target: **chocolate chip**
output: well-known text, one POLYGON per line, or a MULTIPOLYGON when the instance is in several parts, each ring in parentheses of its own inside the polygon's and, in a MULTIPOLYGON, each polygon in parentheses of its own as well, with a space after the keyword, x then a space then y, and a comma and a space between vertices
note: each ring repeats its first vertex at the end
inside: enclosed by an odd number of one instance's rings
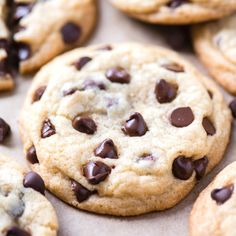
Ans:
POLYGON ((151 154, 143 154, 140 158, 139 156, 139 160, 146 160, 149 161, 147 160, 152 161, 154 160, 154 156, 151 154))
POLYGON ((45 189, 45 185, 43 179, 36 173, 32 171, 28 173, 24 178, 23 183, 24 187, 29 188, 31 188, 39 192, 44 195, 45 189))
POLYGON ((7 58, 0 60, 0 76, 4 76, 11 73, 10 72, 10 71, 7 58))
POLYGON ((131 115, 129 119, 125 121, 127 122, 125 124, 122 128, 122 131, 126 134, 130 136, 143 136, 148 130, 148 128, 145 121, 144 120, 141 114, 137 112, 135 112, 135 113, 131 115))
POLYGON ((216 130, 214 126, 210 120, 208 119, 210 118, 205 117, 202 122, 202 124, 207 134, 207 135, 211 135, 211 136, 215 134, 216 132, 216 130))
POLYGON ((234 190, 234 185, 232 184, 230 185, 229 185, 225 187, 218 189, 214 189, 211 193, 211 198, 216 201, 216 203, 220 205, 221 204, 225 203, 228 199, 230 199, 231 196, 234 190))
POLYGON ((65 44, 71 44, 76 43, 79 39, 81 35, 81 30, 80 26, 79 26, 72 22, 69 22, 67 23, 62 27, 60 31, 62 36, 62 38, 65 44))
POLYGON ((2 38, 0 40, 0 48, 5 50, 8 51, 9 45, 8 41, 6 39, 2 38))
POLYGON ((46 119, 43 123, 43 125, 41 131, 41 136, 42 138, 46 138, 51 136, 55 134, 56 134, 55 126, 51 123, 50 119, 46 119))
POLYGON ((19 199, 19 200, 16 204, 16 206, 14 203, 14 205, 10 211, 9 210, 9 214, 13 217, 11 218, 17 219, 23 215, 25 208, 25 204, 23 200, 19 199))
POLYGON ((182 107, 175 109, 172 113, 170 119, 172 125, 176 127, 185 127, 189 125, 193 122, 194 118, 194 116, 191 108, 189 107, 182 107))
POLYGON ((210 90, 206 91, 208 92, 210 98, 212 99, 213 98, 213 94, 210 90))
POLYGON ((175 63, 168 63, 170 64, 165 64, 161 66, 168 70, 178 73, 184 72, 184 67, 182 65, 175 63))
POLYGON ((97 88, 101 90, 106 90, 106 88, 105 84, 99 81, 95 81, 90 79, 86 79, 88 80, 85 80, 83 84, 83 88, 84 90, 93 88, 97 88))
POLYGON ((32 164, 40 163, 39 162, 37 156, 36 150, 34 145, 30 147, 27 151, 26 157, 28 161, 32 164))
POLYGON ((73 94, 79 89, 73 88, 68 89, 63 91, 63 96, 68 96, 73 94))
POLYGON ((170 2, 166 5, 171 8, 176 8, 182 5, 183 4, 187 3, 190 1, 188 0, 170 0, 170 2))
POLYGON ((29 45, 25 43, 18 43, 16 44, 17 56, 19 61, 24 61, 30 58, 31 54, 31 50, 29 45))
POLYGON ((90 134, 90 135, 95 133, 97 129, 97 126, 93 119, 89 117, 75 117, 73 121, 72 120, 72 124, 73 128, 80 132, 88 134, 90 134))
POLYGON ((77 61, 72 64, 76 67, 77 70, 81 70, 86 64, 92 60, 92 58, 88 57, 82 57, 77 61))
POLYGON ((16 5, 14 11, 13 19, 15 23, 19 22, 21 19, 29 14, 33 7, 33 4, 23 3, 19 3, 17 4, 16 5))
POLYGON ((34 93, 33 98, 33 102, 39 101, 43 95, 47 87, 46 86, 42 86, 38 88, 37 88, 35 92, 34 93))
POLYGON ((10 133, 10 127, 1 117, 0 120, 0 143, 3 143, 4 141, 10 133))
POLYGON ((195 173, 196 171, 196 176, 197 180, 200 180, 205 174, 207 166, 209 162, 207 157, 203 157, 203 158, 196 160, 193 162, 195 173))
POLYGON ((99 156, 99 157, 103 158, 118 159, 117 149, 114 143, 111 139, 105 139, 94 151, 95 156, 99 156))
POLYGON ((73 180, 71 182, 71 187, 73 191, 74 192, 78 202, 80 203, 88 199, 93 193, 93 192, 89 190, 77 182, 73 180))
POLYGON ((129 74, 124 68, 120 67, 113 67, 115 68, 111 68, 106 71, 106 75, 107 79, 108 79, 112 82, 124 84, 125 83, 129 83, 130 81, 130 76, 129 74))
POLYGON ((93 161, 89 162, 83 167, 83 171, 84 175, 87 179, 90 184, 94 185, 98 184, 106 179, 109 174, 110 174, 111 170, 111 168, 102 162, 98 161, 92 162, 93 161))
POLYGON ((31 236, 31 234, 23 229, 22 229, 17 226, 15 226, 11 227, 11 228, 7 230, 6 236, 31 236))
POLYGON ((98 50, 111 51, 113 49, 112 46, 108 45, 104 45, 106 46, 103 46, 99 48, 98 49, 98 50))
POLYGON ((173 85, 162 79, 161 81, 156 84, 155 90, 156 98, 157 99, 159 103, 168 103, 172 101, 176 98, 177 94, 177 86, 173 85))
POLYGON ((193 173, 194 167, 192 160, 183 156, 178 156, 174 161, 172 165, 172 172, 175 177, 182 180, 186 180, 190 178, 191 177, 193 173))
POLYGON ((230 102, 229 106, 231 110, 233 117, 236 118, 236 98, 234 99, 230 102))

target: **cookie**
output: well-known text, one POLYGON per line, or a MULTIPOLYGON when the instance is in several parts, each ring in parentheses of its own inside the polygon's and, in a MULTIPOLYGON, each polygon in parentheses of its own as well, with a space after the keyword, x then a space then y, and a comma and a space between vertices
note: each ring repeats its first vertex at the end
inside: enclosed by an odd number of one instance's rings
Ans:
POLYGON ((236 195, 235 191, 236 183, 236 162, 233 162, 220 172, 213 181, 199 196, 195 203, 191 213, 190 220, 190 236, 206 236, 210 235, 219 236, 232 236, 236 234, 235 228, 234 226, 236 222, 236 214, 235 205, 236 195))
POLYGON ((11 158, 0 155, 0 231, 0 235, 5 236, 17 235, 28 236, 56 236, 58 228, 57 219, 55 212, 52 206, 44 196, 45 185, 41 177, 36 173, 31 171, 27 171, 20 166, 15 162, 11 160, 11 158))
POLYGON ((197 53, 202 61, 206 66, 212 76, 229 92, 236 95, 236 80, 235 76, 236 72, 236 39, 235 41, 236 33, 235 25, 236 23, 236 13, 219 21, 213 22, 198 26, 194 27, 193 32, 193 41, 195 49, 197 53))
POLYGON ((197 23, 221 18, 231 13, 236 10, 236 4, 235 0, 220 1, 220 0, 203 1, 195 0, 151 0, 147 1, 137 0, 109 0, 113 5, 133 17, 139 19, 143 21, 152 23, 157 24, 186 24, 197 23))
POLYGON ((0 4, 0 92, 13 89, 14 85, 14 82, 12 78, 8 64, 9 64, 9 33, 7 27, 5 23, 6 19, 7 11, 6 1, 1 1, 0 4))
POLYGON ((20 72, 23 73, 31 72, 40 68, 44 64, 59 54, 65 51, 81 44, 87 39, 93 28, 96 20, 96 5, 95 0, 63 0, 51 1, 29 0, 15 0, 10 7, 9 19, 10 17, 10 25, 13 35, 15 53, 19 61, 20 72))
POLYGON ((21 114, 20 123, 21 134, 27 159, 31 164, 32 169, 42 176, 48 189, 64 201, 78 208, 98 213, 124 216, 140 214, 172 207, 185 197, 194 186, 196 182, 212 169, 222 158, 229 139, 231 123, 231 114, 220 93, 213 82, 209 81, 188 63, 173 52, 153 46, 128 43, 126 44, 101 45, 74 50, 54 60, 43 68, 36 76, 27 97, 21 114))

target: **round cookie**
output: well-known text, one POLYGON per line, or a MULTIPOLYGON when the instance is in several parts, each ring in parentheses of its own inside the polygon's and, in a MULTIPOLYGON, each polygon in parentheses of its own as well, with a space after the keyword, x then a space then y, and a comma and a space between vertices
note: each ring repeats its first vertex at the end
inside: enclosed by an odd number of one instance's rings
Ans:
POLYGON ((233 162, 220 172, 209 186, 200 194, 193 207, 190 218, 190 236, 206 236, 210 235, 219 236, 230 236, 235 235, 236 211, 235 205, 236 195, 235 191, 236 177, 236 162, 233 162))
POLYGON ((43 196, 45 188, 42 178, 36 172, 28 172, 16 163, 11 160, 7 157, 0 155, 0 227, 0 235, 5 236, 17 235, 28 236, 56 236, 58 228, 57 218, 54 209, 47 199, 43 196))
POLYGON ((19 64, 20 71, 23 73, 31 72, 40 68, 44 64, 59 54, 74 47, 82 44, 87 39, 93 28, 96 20, 96 4, 95 0, 59 0, 53 1, 27 0, 15 0, 10 7, 10 27, 13 32, 14 45, 19 64))
POLYGON ((124 216, 135 215, 157 210, 162 210, 173 206, 186 196, 198 181, 215 166, 222 158, 229 139, 231 123, 231 114, 215 84, 204 77, 187 62, 171 51, 153 46, 128 43, 103 46, 95 46, 72 51, 54 60, 43 68, 36 76, 29 92, 21 114, 20 127, 25 152, 33 170, 39 173, 44 178, 47 188, 64 201, 78 208, 98 213, 124 216))
POLYGON ((236 10, 236 4, 235 0, 229 0, 225 1, 217 0, 204 1, 200 0, 151 0, 147 1, 137 0, 110 0, 111 3, 118 8, 131 16, 144 21, 157 24, 186 24, 197 23, 211 20, 221 18, 231 13, 236 10))
POLYGON ((197 53, 202 61, 206 66, 213 77, 229 92, 236 95, 236 57, 236 31, 235 27, 236 23, 236 13, 219 21, 213 22, 198 26, 195 26, 193 30, 193 41, 195 49, 197 53))

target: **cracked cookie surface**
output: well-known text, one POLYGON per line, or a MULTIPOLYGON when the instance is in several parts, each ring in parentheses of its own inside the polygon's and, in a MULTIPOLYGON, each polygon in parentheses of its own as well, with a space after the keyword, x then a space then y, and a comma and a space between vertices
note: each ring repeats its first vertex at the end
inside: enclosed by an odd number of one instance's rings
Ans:
POLYGON ((215 84, 204 77, 188 63, 173 52, 160 48, 152 46, 129 43, 127 44, 117 44, 106 46, 102 45, 74 50, 56 59, 44 67, 36 76, 28 95, 21 114, 20 123, 21 134, 27 159, 31 164, 32 169, 42 175, 48 189, 64 201, 78 208, 103 214, 122 215, 136 215, 157 210, 161 210, 172 207, 185 197, 195 184, 221 160, 229 139, 231 123, 231 114, 215 84))

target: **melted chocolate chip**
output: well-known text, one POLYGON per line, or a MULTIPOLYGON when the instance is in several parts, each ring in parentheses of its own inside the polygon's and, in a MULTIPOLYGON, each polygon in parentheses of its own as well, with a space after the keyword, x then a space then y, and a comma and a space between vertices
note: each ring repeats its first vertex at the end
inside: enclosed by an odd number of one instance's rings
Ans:
POLYGON ((81 70, 86 64, 92 60, 92 58, 88 57, 82 57, 77 61, 72 64, 76 67, 77 70, 81 70))
POLYGON ((71 182, 71 187, 73 191, 75 194, 77 201, 80 203, 88 199, 93 193, 93 192, 89 190, 77 182, 73 180, 71 182))
POLYGON ((37 156, 36 150, 34 145, 30 147, 27 151, 26 157, 28 161, 32 164, 40 163, 39 162, 37 156))
POLYGON ((33 98, 33 102, 39 101, 43 95, 47 87, 46 86, 42 86, 38 88, 37 88, 35 92, 34 93, 33 98))
POLYGON ((0 143, 3 143, 7 137, 10 133, 10 127, 1 117, 0 120, 0 143))
POLYGON ((17 56, 19 61, 24 61, 30 58, 31 54, 31 50, 29 45, 25 43, 17 43, 16 46, 17 56))
POLYGON ((6 236, 31 236, 31 234, 23 229, 22 229, 17 226, 14 226, 10 228, 7 230, 6 236))
POLYGON ((182 180, 186 180, 190 178, 191 177, 193 173, 194 167, 192 160, 183 156, 178 156, 174 161, 172 167, 172 172, 175 177, 182 180))
POLYGON ((182 65, 175 63, 171 63, 167 64, 163 64, 165 65, 161 66, 168 70, 178 73, 184 72, 184 67, 182 65))
POLYGON ((125 124, 122 128, 122 131, 126 134, 130 136, 143 136, 148 130, 147 124, 146 123, 141 114, 137 112, 135 112, 135 113, 131 115, 129 119, 125 121, 127 122, 125 124))
POLYGON ((170 0, 170 2, 166 5, 171 8, 176 8, 184 4, 189 2, 189 0, 170 0))
POLYGON ((106 72, 106 75, 107 79, 111 81, 112 82, 119 83, 123 84, 131 82, 130 81, 130 76, 129 74, 124 68, 120 67, 115 67, 110 69, 109 68, 106 72))
POLYGON ((43 138, 47 138, 55 134, 56 134, 55 126, 53 125, 49 119, 46 119, 43 123, 43 125, 41 131, 41 137, 43 138))
POLYGON ((63 96, 68 96, 73 94, 79 89, 73 88, 68 89, 63 91, 63 96))
POLYGON ((193 162, 195 173, 196 171, 196 176, 197 180, 200 180, 205 174, 207 166, 209 162, 207 157, 203 157, 203 158, 196 160, 193 162))
POLYGON ((202 122, 202 124, 207 134, 207 135, 211 135, 211 136, 215 134, 216 132, 216 130, 214 126, 210 120, 208 119, 210 118, 205 117, 202 122))
POLYGON ((177 87, 173 85, 162 79, 161 81, 156 84, 155 90, 156 98, 157 99, 159 103, 168 103, 172 101, 176 98, 177 94, 177 87))
POLYGON ((105 84, 99 81, 95 81, 91 79, 88 79, 84 81, 83 85, 83 89, 85 90, 95 88, 97 88, 101 90, 106 90, 106 88, 105 84))
POLYGON ((23 183, 24 187, 29 188, 31 188, 39 192, 44 195, 45 189, 45 185, 43 179, 36 173, 32 171, 28 173, 24 178, 23 183))
POLYGON ((83 171, 84 175, 87 179, 90 184, 94 185, 98 184, 106 179, 109 174, 110 174, 111 170, 111 168, 102 162, 98 161, 92 162, 92 161, 88 163, 83 167, 83 171))
POLYGON ((229 106, 231 110, 233 117, 236 118, 236 98, 234 99, 230 102, 229 106))
POLYGON ((103 141, 94 151, 95 156, 99 156, 99 157, 103 158, 118 159, 117 149, 114 143, 111 139, 107 139, 103 141))
POLYGON ((93 119, 88 117, 76 117, 72 122, 72 124, 73 128, 80 132, 88 134, 90 134, 90 135, 95 133, 97 129, 97 126, 93 119))
POLYGON ((172 125, 176 127, 185 127, 191 124, 194 120, 194 116, 191 108, 189 107, 180 107, 182 108, 178 108, 173 111, 170 118, 171 122, 172 125))
POLYGON ((76 43, 79 39, 81 35, 81 30, 80 26, 79 26, 72 22, 69 22, 67 23, 62 27, 60 31, 62 36, 62 38, 65 44, 71 44, 76 43))
POLYGON ((218 189, 214 189, 211 193, 211 198, 216 201, 216 203, 220 205, 224 203, 228 200, 229 200, 234 190, 234 185, 232 184, 230 185, 229 185, 225 187, 218 189))

